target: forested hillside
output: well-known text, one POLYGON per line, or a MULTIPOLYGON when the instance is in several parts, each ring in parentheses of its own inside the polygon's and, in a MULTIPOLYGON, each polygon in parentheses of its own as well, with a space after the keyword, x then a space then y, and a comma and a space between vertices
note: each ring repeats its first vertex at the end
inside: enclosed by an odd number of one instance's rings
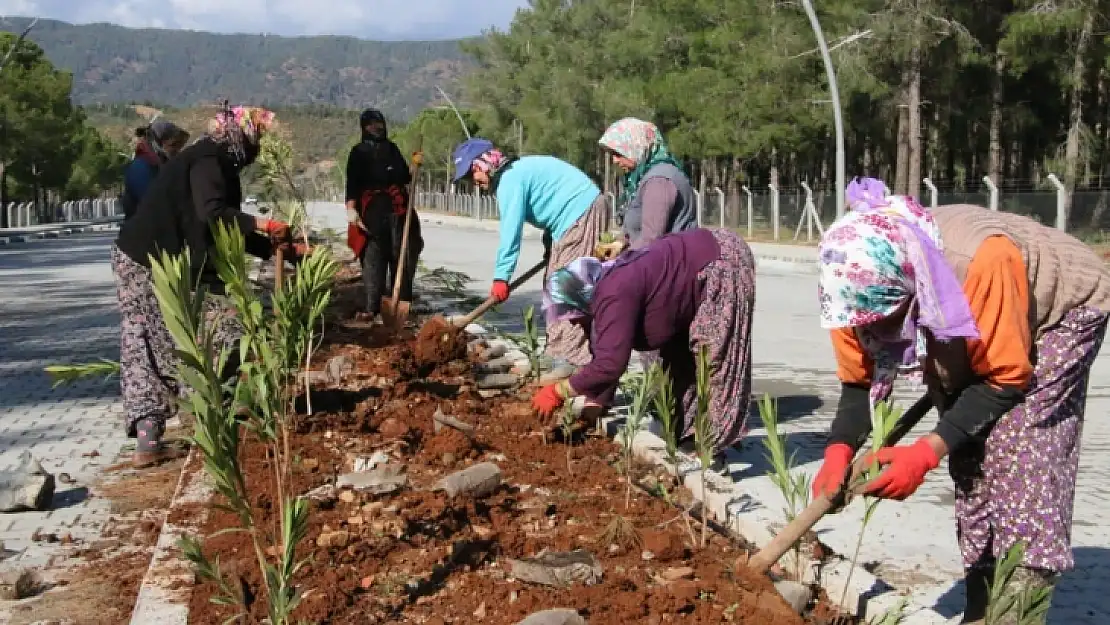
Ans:
MULTIPOLYGON (((131 29, 109 24, 75 25, 43 18, 28 36, 46 51, 47 56, 56 66, 73 72, 73 97, 80 104, 150 102, 181 107, 213 102, 225 98, 275 106, 320 104, 352 109, 375 105, 395 117, 408 118, 438 97, 436 85, 450 92, 456 89, 460 78, 472 65, 455 41, 415 42, 379 42, 328 36, 291 38, 268 35, 225 35, 191 31, 151 29, 131 29)), ((20 32, 30 20, 19 18, 0 19, 0 29, 20 32)))

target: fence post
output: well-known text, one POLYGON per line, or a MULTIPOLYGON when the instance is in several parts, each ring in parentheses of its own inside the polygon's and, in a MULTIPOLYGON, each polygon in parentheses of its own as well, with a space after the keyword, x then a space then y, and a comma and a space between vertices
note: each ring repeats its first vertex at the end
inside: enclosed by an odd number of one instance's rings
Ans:
POLYGON ((926 177, 923 182, 929 191, 930 195, 930 207, 934 209, 938 207, 938 193, 937 188, 930 178, 926 177))
POLYGON ((753 215, 753 201, 752 194, 748 186, 744 185, 743 184, 742 189, 746 196, 747 210, 747 237, 750 239, 753 235, 754 220, 753 215))
POLYGON ((694 188, 693 192, 695 197, 696 211, 696 221, 698 228, 703 227, 703 196, 701 192, 694 188))
POLYGON ((609 210, 607 225, 609 230, 616 224, 617 220, 617 213, 616 196, 611 192, 605 191, 603 192, 606 197, 609 210))
POLYGON ((772 221, 773 241, 779 241, 779 226, 780 216, 779 189, 774 183, 770 183, 768 187, 771 193, 772 215, 772 221))
POLYGON ((1066 187, 1058 178, 1055 174, 1049 173, 1046 178, 1056 187, 1057 201, 1057 211, 1055 227, 1062 231, 1066 231, 1067 225, 1067 207, 1068 193, 1066 187))
POLYGON ((993 180, 988 176, 983 176, 983 183, 987 186, 989 193, 989 207, 991 211, 999 211, 998 200, 998 189, 993 180))
POLYGON ((480 196, 480 191, 476 185, 475 187, 473 197, 474 210, 478 221, 482 221, 483 218, 481 213, 480 196))
POLYGON ((719 224, 719 228, 725 228, 725 192, 719 187, 714 187, 714 190, 717 194, 719 198, 720 213, 719 224))

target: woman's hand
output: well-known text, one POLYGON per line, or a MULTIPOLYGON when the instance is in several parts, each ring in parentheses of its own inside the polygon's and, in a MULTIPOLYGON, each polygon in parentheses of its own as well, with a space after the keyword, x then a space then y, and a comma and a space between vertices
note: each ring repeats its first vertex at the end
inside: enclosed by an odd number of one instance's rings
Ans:
POLYGON ((554 413, 558 409, 565 403, 566 397, 563 387, 565 382, 558 382, 546 386, 540 389, 534 396, 532 402, 533 407, 543 418, 550 418, 554 413))
POLYGON ((289 225, 283 222, 271 219, 266 219, 257 225, 258 229, 268 235, 272 242, 279 243, 287 242, 291 240, 291 233, 289 225))
POLYGON ((923 483, 928 472, 936 468, 939 464, 942 454, 930 437, 936 435, 928 435, 917 440, 913 445, 888 447, 868 455, 868 461, 887 466, 882 473, 863 488, 865 494, 885 499, 904 500, 913 494, 923 483))
POLYGON ((835 443, 827 447, 824 454, 824 460, 820 469, 813 481, 812 488, 813 497, 818 498, 824 495, 831 498, 838 492, 848 476, 848 472, 854 453, 849 445, 842 443, 835 443))

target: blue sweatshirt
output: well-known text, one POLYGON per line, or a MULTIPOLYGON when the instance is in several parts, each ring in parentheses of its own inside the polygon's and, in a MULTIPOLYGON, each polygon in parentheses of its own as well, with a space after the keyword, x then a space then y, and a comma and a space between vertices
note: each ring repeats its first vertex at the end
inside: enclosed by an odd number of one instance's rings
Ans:
POLYGON ((500 175, 496 195, 500 216, 500 245, 497 253, 494 280, 510 281, 518 262, 524 224, 528 223, 546 232, 553 242, 558 242, 599 196, 602 192, 587 175, 572 165, 552 156, 522 156, 500 175))

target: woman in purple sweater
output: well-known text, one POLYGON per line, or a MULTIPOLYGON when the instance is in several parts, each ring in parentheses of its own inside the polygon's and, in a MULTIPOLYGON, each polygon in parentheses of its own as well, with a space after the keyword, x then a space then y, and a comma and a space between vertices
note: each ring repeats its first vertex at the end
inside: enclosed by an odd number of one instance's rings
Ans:
POLYGON ((661 237, 644 248, 626 252, 613 261, 603 262, 593 257, 580 258, 552 274, 543 306, 548 324, 561 319, 582 325, 589 335, 593 360, 569 379, 543 387, 533 398, 533 405, 543 416, 550 416, 568 399, 583 394, 590 406, 609 407, 633 351, 657 351, 670 374, 676 398, 676 422, 681 439, 692 435, 695 400, 695 353, 703 346, 707 347, 711 365, 711 415, 715 449, 719 450, 735 444, 745 435, 751 384, 751 332, 755 292, 754 258, 748 246, 738 235, 726 230, 696 229, 661 237))

